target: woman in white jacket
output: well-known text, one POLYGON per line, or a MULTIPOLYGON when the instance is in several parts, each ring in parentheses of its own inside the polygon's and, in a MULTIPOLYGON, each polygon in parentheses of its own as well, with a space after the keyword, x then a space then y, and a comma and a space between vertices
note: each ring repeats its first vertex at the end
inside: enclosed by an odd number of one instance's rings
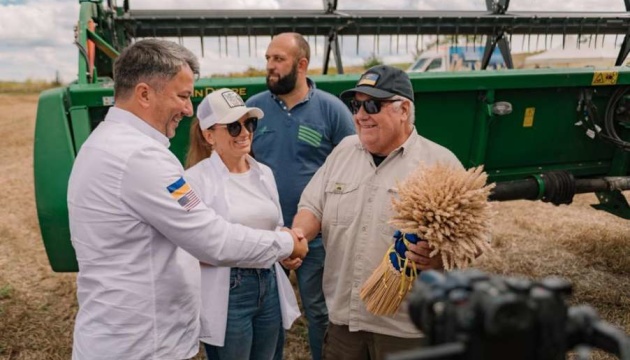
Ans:
MULTIPOLYGON (((257 162, 249 155, 254 131, 263 113, 259 108, 247 108, 240 96, 229 89, 218 89, 204 98, 197 109, 197 120, 192 123, 190 145, 187 157, 186 179, 195 190, 205 204, 232 223, 241 224, 254 228, 273 230, 283 226, 276 184, 271 169, 257 162)), ((210 264, 201 264, 201 330, 200 339, 204 346, 208 359, 229 360, 270 360, 274 358, 276 350, 281 327, 288 329, 300 314, 294 292, 286 275, 277 262, 271 269, 252 269, 246 265, 235 268, 217 267, 210 264)), ((288 260, 288 266, 299 266, 300 259, 288 260)))

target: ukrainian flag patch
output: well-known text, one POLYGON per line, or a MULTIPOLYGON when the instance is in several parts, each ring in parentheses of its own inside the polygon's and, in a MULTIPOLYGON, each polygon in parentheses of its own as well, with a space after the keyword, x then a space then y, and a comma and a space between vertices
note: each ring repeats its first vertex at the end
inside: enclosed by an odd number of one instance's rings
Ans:
POLYGON ((186 211, 190 211, 194 207, 200 203, 200 201, 198 197, 191 187, 186 182, 184 178, 180 177, 179 179, 167 187, 167 189, 171 195, 186 211))
POLYGON ((378 81, 379 75, 377 74, 372 73, 368 73, 363 75, 360 79, 357 84, 357 86, 365 85, 370 86, 375 86, 377 81, 378 81))

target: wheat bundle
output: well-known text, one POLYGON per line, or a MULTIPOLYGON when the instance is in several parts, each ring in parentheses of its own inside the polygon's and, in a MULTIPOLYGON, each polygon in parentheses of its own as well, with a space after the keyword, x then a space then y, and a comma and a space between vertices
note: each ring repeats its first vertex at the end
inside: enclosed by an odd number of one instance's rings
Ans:
POLYGON ((366 306, 367 310, 376 315, 393 315, 412 286, 417 273, 416 264, 406 259, 405 253, 409 244, 419 241, 427 241, 432 250, 430 256, 440 256, 445 269, 466 268, 480 253, 491 250, 489 244, 491 221, 493 212, 487 199, 494 184, 486 185, 487 177, 482 166, 466 170, 443 164, 438 164, 431 166, 422 165, 405 180, 398 184, 398 198, 391 199, 395 215, 388 222, 400 230, 394 234, 394 244, 389 248, 383 260, 363 286, 360 295, 366 306))

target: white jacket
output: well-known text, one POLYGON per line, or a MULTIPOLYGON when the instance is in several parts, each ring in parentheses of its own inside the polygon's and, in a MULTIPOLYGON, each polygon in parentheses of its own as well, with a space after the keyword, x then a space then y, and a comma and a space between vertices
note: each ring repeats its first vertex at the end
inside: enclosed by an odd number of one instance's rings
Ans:
MULTIPOLYGON (((201 265, 201 331, 200 340, 205 343, 216 346, 224 346, 227 321, 227 314, 229 295, 230 267, 220 267, 201 265)), ((229 177, 229 171, 217 153, 213 151, 213 154, 187 170, 184 175, 203 202, 214 209, 219 216, 227 217, 229 213, 225 184, 229 177)), ((287 276, 279 263, 275 263, 275 268, 282 318, 283 327, 288 330, 294 321, 299 317, 300 313, 294 291, 287 276)), ((278 228, 283 226, 282 214, 276 184, 271 169, 248 156, 249 167, 258 177, 270 199, 274 202, 278 209, 278 228)))
POLYGON ((227 222, 200 202, 183 178, 184 170, 178 160, 168 149, 169 141, 165 136, 131 113, 114 106, 81 147, 73 167, 68 186, 68 204, 71 238, 78 262, 77 293, 79 308, 75 323, 73 354, 74 360, 165 359, 183 359, 193 357, 198 351, 200 298, 199 287, 199 266, 190 255, 204 262, 221 266, 269 268, 276 262, 291 255, 294 242, 288 233, 256 230, 227 222))

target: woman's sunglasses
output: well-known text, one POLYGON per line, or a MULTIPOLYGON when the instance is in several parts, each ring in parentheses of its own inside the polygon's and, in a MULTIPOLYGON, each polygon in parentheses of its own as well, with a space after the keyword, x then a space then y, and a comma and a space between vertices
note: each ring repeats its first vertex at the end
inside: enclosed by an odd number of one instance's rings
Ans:
POLYGON ((357 114, 362 106, 367 114, 376 114, 380 112, 382 107, 382 103, 389 103, 396 102, 402 100, 382 100, 372 99, 361 101, 355 99, 351 99, 349 103, 349 107, 352 113, 353 114, 357 114))
POLYGON ((246 119, 242 124, 239 120, 229 124, 215 124, 215 126, 225 127, 230 135, 233 137, 238 137, 242 130, 242 126, 246 128, 250 134, 253 134, 257 127, 258 118, 254 117, 246 119))

